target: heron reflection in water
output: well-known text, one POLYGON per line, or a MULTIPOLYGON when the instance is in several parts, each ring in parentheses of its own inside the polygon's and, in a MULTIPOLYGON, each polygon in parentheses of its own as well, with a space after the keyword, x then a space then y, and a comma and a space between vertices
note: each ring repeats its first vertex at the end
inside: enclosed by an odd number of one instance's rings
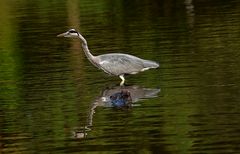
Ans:
POLYGON ((109 97, 110 98, 110 102, 113 107, 118 108, 126 108, 124 107, 128 108, 131 107, 132 103, 132 100, 130 92, 126 90, 122 90, 121 92, 118 92, 114 94, 109 97))
POLYGON ((96 108, 101 106, 102 107, 110 107, 124 110, 136 106, 140 105, 135 103, 138 102, 138 101, 151 98, 157 97, 157 95, 160 91, 160 89, 143 88, 139 86, 123 86, 125 87, 119 86, 115 86, 117 87, 108 88, 103 91, 100 97, 97 98, 91 105, 89 109, 89 112, 86 124, 84 127, 78 128, 73 131, 74 137, 77 138, 84 138, 87 136, 87 132, 91 131, 91 126, 93 126, 93 118, 95 111, 96 108))
POLYGON ((98 68, 103 70, 106 74, 118 76, 120 77, 122 81, 121 81, 120 85, 124 85, 125 80, 124 75, 129 74, 134 74, 153 68, 157 68, 160 66, 157 62, 149 60, 145 60, 134 56, 133 55, 118 53, 112 53, 95 56, 91 54, 89 49, 88 48, 87 42, 85 38, 78 32, 74 29, 71 29, 61 34, 57 35, 59 37, 66 37, 79 38, 82 42, 82 48, 86 56, 91 63, 98 68))

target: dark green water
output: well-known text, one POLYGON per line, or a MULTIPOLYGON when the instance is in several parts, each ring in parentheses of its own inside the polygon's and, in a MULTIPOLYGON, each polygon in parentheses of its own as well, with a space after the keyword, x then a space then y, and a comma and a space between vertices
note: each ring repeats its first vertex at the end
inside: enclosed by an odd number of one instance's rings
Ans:
POLYGON ((236 0, 214 0, 140 1, 122 1, 102 0, 95 2, 84 0, 43 0, 39 1, 15 0, 0 0, 0 153, 120 153, 182 153, 240 153, 240 67, 240 2, 236 0), (116 77, 111 77, 92 66, 81 50, 81 45, 78 39, 56 38, 57 34, 64 32, 70 28, 76 28, 84 35, 93 54, 97 55, 112 52, 119 52, 132 54, 145 59, 150 59, 160 63, 160 68, 127 77, 126 88, 131 94, 133 103, 130 109, 116 109, 103 102, 104 98, 119 91, 120 78, 116 77))

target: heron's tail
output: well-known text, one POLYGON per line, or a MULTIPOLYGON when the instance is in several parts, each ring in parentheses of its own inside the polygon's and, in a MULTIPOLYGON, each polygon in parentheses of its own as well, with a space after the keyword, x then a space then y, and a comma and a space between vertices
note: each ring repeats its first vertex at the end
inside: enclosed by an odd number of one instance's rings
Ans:
POLYGON ((144 60, 143 65, 144 63, 144 67, 149 69, 152 68, 158 68, 159 66, 159 64, 157 62, 149 60, 144 60))

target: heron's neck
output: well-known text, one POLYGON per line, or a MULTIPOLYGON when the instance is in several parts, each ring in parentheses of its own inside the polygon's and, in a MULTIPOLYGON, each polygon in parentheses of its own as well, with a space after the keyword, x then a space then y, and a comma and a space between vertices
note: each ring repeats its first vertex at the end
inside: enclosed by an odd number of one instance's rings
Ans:
POLYGON ((80 34, 78 35, 79 37, 82 41, 82 48, 85 54, 91 63, 94 63, 94 60, 93 62, 94 57, 90 52, 88 48, 87 42, 84 37, 80 34))

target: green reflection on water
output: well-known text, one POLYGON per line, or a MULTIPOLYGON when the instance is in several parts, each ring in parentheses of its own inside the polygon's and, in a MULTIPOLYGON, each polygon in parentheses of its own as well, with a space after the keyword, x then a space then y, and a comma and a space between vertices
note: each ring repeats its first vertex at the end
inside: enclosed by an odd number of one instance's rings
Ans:
POLYGON ((0 68, 1 72, 0 75, 1 81, 1 85, 0 96, 2 104, 3 105, 5 109, 15 109, 17 104, 18 95, 19 95, 18 89, 16 84, 18 80, 18 63, 19 61, 16 42, 17 38, 16 33, 16 29, 17 27, 14 20, 13 21, 10 15, 13 10, 9 3, 4 3, 2 4, 1 5, 1 13, 0 11, 1 16, 0 23, 1 31, 2 31, 0 35, 1 38, 0 43, 0 63, 1 61, 0 68), (9 100, 12 103, 8 103, 9 100))

